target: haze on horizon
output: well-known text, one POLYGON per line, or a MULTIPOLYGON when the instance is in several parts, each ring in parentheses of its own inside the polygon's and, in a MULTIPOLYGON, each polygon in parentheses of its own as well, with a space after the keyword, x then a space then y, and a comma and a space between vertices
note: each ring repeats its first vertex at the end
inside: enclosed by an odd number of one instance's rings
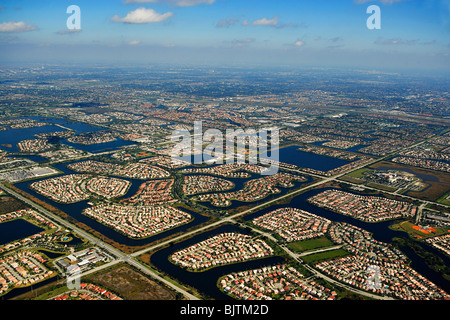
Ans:
POLYGON ((300 66, 347 67, 410 70, 436 70, 447 73, 450 69, 450 0, 345 0, 341 1, 323 0, 276 1, 268 0, 140 0, 57 1, 5 0, 0 3, 0 62, 5 63, 144 63, 233 65, 300 66), (370 30, 365 26, 370 14, 366 13, 367 7, 374 4, 381 8, 381 30, 370 30), (70 15, 66 11, 69 5, 78 5, 81 10, 81 30, 69 30, 65 24, 70 15))

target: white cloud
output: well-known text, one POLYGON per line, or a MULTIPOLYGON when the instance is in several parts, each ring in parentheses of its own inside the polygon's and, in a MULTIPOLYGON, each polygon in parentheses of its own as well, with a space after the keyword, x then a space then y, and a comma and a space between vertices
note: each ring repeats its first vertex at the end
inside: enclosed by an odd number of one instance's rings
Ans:
POLYGON ((125 0, 126 5, 127 4, 146 3, 166 2, 172 4, 176 6, 184 7, 193 6, 204 4, 210 5, 216 2, 214 1, 216 0, 125 0))
POLYGON ((294 45, 298 47, 300 47, 304 46, 305 42, 304 44, 304 41, 299 40, 295 42, 294 45))
POLYGON ((61 30, 57 32, 55 32, 59 35, 66 35, 77 34, 83 31, 80 29, 63 29, 65 30, 61 30))
POLYGON ((141 8, 136 9, 136 10, 129 12, 126 16, 122 18, 117 15, 115 15, 110 19, 115 22, 121 22, 133 24, 154 23, 163 21, 173 16, 173 12, 169 12, 162 14, 157 13, 155 10, 151 9, 141 8))
POLYGON ((379 38, 373 43, 380 45, 413 45, 417 44, 417 40, 408 40, 399 38, 391 39, 385 39, 379 38))
POLYGON ((221 19, 216 25, 216 27, 221 28, 226 28, 234 25, 238 23, 240 21, 237 19, 221 19))
POLYGON ((305 28, 309 27, 304 23, 299 24, 291 23, 280 23, 279 20, 279 16, 277 15, 273 17, 275 18, 270 19, 266 17, 260 18, 262 19, 255 20, 251 22, 247 19, 242 22, 242 26, 267 26, 279 29, 288 28, 296 28, 298 27, 305 28))
MULTIPOLYGON (((385 5, 387 4, 389 5, 395 3, 409 1, 411 0, 380 0, 378 1, 385 5)), ((355 0, 355 3, 358 4, 362 4, 370 2, 376 2, 373 0, 355 0)))
POLYGON ((30 31, 37 30, 37 27, 22 21, 19 22, 5 22, 0 24, 0 32, 10 33, 25 32, 30 31))
POLYGON ((133 40, 126 43, 129 45, 139 45, 141 42, 138 40, 133 40))
POLYGON ((245 39, 236 39, 232 41, 233 48, 234 47, 242 47, 246 46, 251 43, 255 42, 255 39, 253 38, 247 38, 245 39))
POLYGON ((276 16, 272 19, 268 19, 265 17, 261 19, 253 21, 252 24, 253 25, 257 26, 261 25, 268 26, 277 26, 278 24, 278 16, 276 16))

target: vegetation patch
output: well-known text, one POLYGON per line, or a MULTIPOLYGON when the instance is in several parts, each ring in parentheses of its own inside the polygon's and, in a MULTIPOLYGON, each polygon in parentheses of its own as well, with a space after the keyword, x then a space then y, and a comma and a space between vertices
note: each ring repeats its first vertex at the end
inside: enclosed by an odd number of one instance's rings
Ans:
POLYGON ((318 238, 300 241, 298 241, 292 242, 287 245, 289 249, 293 251, 294 252, 304 252, 317 249, 320 248, 324 248, 329 247, 334 245, 334 243, 326 237, 324 236, 318 238))

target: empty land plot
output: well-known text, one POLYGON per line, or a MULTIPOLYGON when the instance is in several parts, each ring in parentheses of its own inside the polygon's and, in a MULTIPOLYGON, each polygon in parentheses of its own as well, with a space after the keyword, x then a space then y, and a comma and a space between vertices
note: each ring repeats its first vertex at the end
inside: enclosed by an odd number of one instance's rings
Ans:
POLYGON ((288 244, 288 247, 292 250, 296 252, 304 252, 322 248, 330 247, 336 245, 330 240, 324 236, 322 236, 322 237, 300 241, 295 241, 288 244))
POLYGON ((127 265, 121 265, 109 270, 93 275, 87 276, 87 279, 110 289, 115 292, 126 300, 176 300, 176 293, 164 286, 150 279, 127 265))
POLYGON ((432 201, 436 201, 445 194, 447 193, 450 188, 450 173, 439 171, 435 171, 428 169, 421 168, 407 165, 384 161, 383 161, 370 166, 369 168, 382 169, 392 169, 404 171, 412 173, 417 177, 418 177, 428 186, 420 191, 414 191, 410 190, 405 193, 406 195, 420 199, 432 201))

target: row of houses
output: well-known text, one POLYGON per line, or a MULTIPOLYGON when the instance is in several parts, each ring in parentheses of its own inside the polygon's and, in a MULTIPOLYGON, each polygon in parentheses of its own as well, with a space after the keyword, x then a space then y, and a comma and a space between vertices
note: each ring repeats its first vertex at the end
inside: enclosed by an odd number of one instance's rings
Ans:
POLYGON ((439 300, 450 298, 448 294, 432 282, 421 275, 415 270, 408 266, 407 258, 397 249, 390 245, 376 240, 366 231, 362 229, 346 223, 338 223, 331 226, 329 234, 334 242, 342 244, 344 249, 352 253, 352 255, 332 260, 320 262, 315 265, 316 268, 339 281, 363 290, 369 291, 384 296, 388 296, 400 299, 413 300, 438 299, 439 300))
POLYGON ((267 243, 260 239, 253 239, 251 236, 233 232, 219 234, 186 248, 173 253, 170 258, 173 263, 189 270, 203 270, 212 267, 259 258, 267 257, 273 254, 273 249, 267 243))
POLYGON ((330 189, 316 195, 308 199, 308 202, 314 205, 328 209, 336 212, 345 215, 367 222, 378 222, 397 218, 410 217, 414 217, 417 211, 417 207, 407 202, 380 197, 359 195, 343 191, 342 190, 330 189))
POLYGON ((282 191, 275 187, 279 186, 286 188, 292 187, 294 186, 293 182, 298 181, 302 182, 307 180, 305 177, 288 173, 277 172, 276 174, 260 178, 247 181, 241 190, 225 193, 214 193, 198 195, 193 199, 203 202, 211 202, 214 206, 223 207, 231 205, 231 200, 237 200, 243 202, 254 202, 263 199, 269 195, 279 193, 282 191))
POLYGON ((226 293, 235 299, 246 300, 334 300, 338 297, 336 292, 317 283, 311 278, 307 278, 293 267, 284 264, 271 266, 229 274, 219 279, 219 287, 226 293))
POLYGON ((154 180, 148 181, 142 184, 136 194, 129 198, 121 200, 125 203, 137 205, 137 204, 149 206, 149 205, 164 204, 177 201, 172 194, 172 188, 174 183, 174 179, 166 179, 162 180, 154 180))
POLYGON ((53 146, 48 143, 48 140, 44 139, 28 139, 30 140, 25 140, 21 141, 17 144, 19 151, 23 152, 27 152, 36 153, 45 151, 51 149, 53 146))
POLYGON ((34 182, 30 186, 31 189, 57 202, 68 204, 86 200, 90 198, 91 194, 97 195, 109 199, 123 196, 127 191, 131 184, 131 182, 120 179, 108 177, 96 177, 86 174, 72 174, 34 182))
POLYGON ((25 287, 54 276, 54 272, 46 268, 43 264, 46 260, 40 254, 27 250, 22 251, 17 251, 1 258, 0 261, 0 296, 10 289, 17 287, 25 287))
POLYGON ((190 176, 185 176, 184 179, 183 190, 184 194, 188 195, 192 195, 200 193, 213 192, 219 192, 228 190, 233 188, 235 184, 230 181, 220 178, 207 175, 194 175, 190 176))
POLYGON ((133 238, 144 238, 171 229, 189 222, 193 218, 190 214, 170 206, 150 206, 111 204, 103 204, 88 208, 83 211, 84 214, 108 226, 133 238))
POLYGON ((217 166, 204 168, 194 168, 184 169, 180 172, 191 174, 193 173, 198 174, 210 174, 224 177, 229 178, 247 178, 251 176, 246 172, 257 174, 261 174, 267 168, 257 165, 249 164, 245 163, 241 164, 235 163, 231 163, 229 164, 225 164, 217 166))
POLYGON ((331 221, 300 209, 287 207, 283 208, 280 208, 256 218, 251 222, 255 225, 268 230, 277 232, 280 236, 288 242, 295 241, 299 241, 319 237, 325 235, 331 222, 331 221))
POLYGON ((91 160, 76 162, 68 165, 67 167, 72 171, 83 173, 108 174, 128 178, 144 180, 153 179, 166 178, 170 176, 169 172, 161 168, 145 163, 131 163, 124 165, 113 163, 103 162, 91 160))
POLYGON ((425 240, 428 243, 439 250, 443 251, 444 252, 448 255, 450 256, 450 234, 446 234, 446 235, 429 238, 425 240))

